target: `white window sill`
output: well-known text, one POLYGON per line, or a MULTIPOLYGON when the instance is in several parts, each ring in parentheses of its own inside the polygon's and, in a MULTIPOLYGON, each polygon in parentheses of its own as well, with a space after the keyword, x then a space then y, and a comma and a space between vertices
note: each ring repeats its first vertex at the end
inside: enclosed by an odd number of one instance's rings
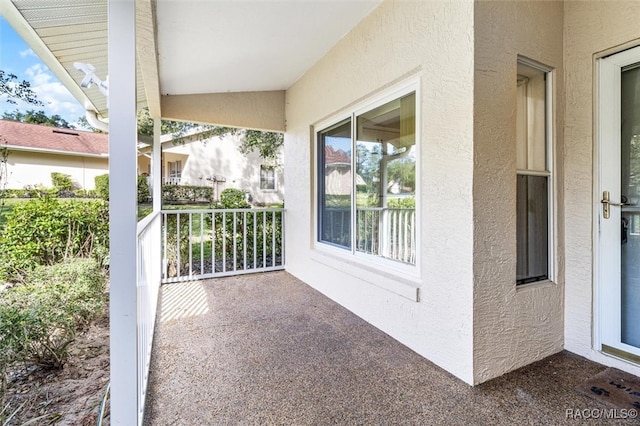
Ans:
POLYGON ((420 302, 420 288, 422 284, 417 268, 413 266, 400 264, 396 267, 389 266, 389 260, 372 256, 359 256, 338 248, 327 246, 317 242, 315 248, 310 255, 312 260, 352 276, 415 302, 420 302))
POLYGON ((556 283, 552 281, 547 279, 548 280, 544 280, 525 284, 517 285, 516 286, 516 293, 529 291, 530 290, 539 289, 541 288, 552 287, 556 285, 556 283))

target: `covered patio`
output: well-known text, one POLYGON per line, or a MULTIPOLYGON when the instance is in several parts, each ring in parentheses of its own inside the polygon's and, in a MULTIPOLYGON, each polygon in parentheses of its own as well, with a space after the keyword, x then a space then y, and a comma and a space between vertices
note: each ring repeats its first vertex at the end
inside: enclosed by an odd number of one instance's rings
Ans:
MULTIPOLYGON (((639 1, 265 1, 67 0, 53 3, 31 0, 0 1, 0 11, 87 110, 87 120, 105 129, 107 119, 110 144, 111 424, 183 424, 235 423, 571 423, 566 410, 600 408, 598 403, 580 395, 573 388, 608 366, 640 376, 640 269, 633 269, 633 281, 620 271, 622 245, 640 250, 640 230, 622 225, 619 216, 623 208, 640 215, 640 206, 625 203, 620 189, 621 175, 631 182, 617 150, 640 146, 640 124, 621 146, 621 117, 603 111, 617 111, 622 90, 617 81, 629 70, 640 70, 639 1), (154 123, 151 179, 161 183, 160 119, 284 132, 286 210, 282 212, 282 247, 270 265, 286 271, 194 283, 191 279, 219 272, 215 253, 207 264, 209 243, 212 253, 220 252, 204 233, 194 242, 193 229, 213 229, 203 216, 176 219, 176 273, 169 277, 186 281, 166 284, 171 266, 159 185, 153 185, 153 212, 138 222, 137 217, 137 109, 147 106, 154 123), (404 231, 380 232, 393 219, 384 219, 385 199, 395 195, 412 214, 395 222, 404 231), (335 190, 331 177, 339 151, 346 188, 335 190), (395 162, 397 185, 388 184, 390 167, 395 162), (536 265, 523 279, 521 265, 536 265)), ((255 230, 243 217, 243 226, 235 228, 229 245, 233 259, 250 238, 240 238, 235 229, 255 230)), ((253 254, 231 263, 255 273, 267 256, 253 254)), ((269 233, 263 215, 262 246, 275 252, 276 231, 269 233)), ((640 199, 640 180, 624 189, 640 199)), ((640 176, 640 154, 635 154, 634 179, 640 176)))
MULTIPOLYGON (((579 393, 573 388, 607 368, 565 351, 476 387, 469 386, 284 271, 163 285, 161 290, 151 366, 145 418, 146 425, 237 424, 506 424, 576 424, 566 410, 601 410, 611 408, 579 393)), ((634 424, 632 418, 618 424, 634 424)))

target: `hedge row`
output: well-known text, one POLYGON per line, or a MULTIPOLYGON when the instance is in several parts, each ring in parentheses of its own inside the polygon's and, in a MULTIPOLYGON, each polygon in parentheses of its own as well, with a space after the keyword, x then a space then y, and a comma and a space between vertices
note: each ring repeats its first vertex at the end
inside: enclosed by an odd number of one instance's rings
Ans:
POLYGON ((164 202, 182 201, 199 202, 211 202, 213 198, 213 191, 212 187, 206 186, 169 185, 163 185, 162 190, 162 197, 164 202))
POLYGON ((71 198, 97 198, 99 194, 94 190, 85 190, 81 189, 77 190, 59 190, 55 188, 46 188, 32 187, 34 188, 14 189, 5 189, 0 192, 0 196, 3 198, 39 198, 46 197, 71 198))

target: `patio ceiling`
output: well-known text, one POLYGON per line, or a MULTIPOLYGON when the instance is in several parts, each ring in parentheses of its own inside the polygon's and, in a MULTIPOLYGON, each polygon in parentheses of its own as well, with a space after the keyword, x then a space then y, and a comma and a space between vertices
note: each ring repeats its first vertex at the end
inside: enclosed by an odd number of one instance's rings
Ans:
MULTIPOLYGON (((379 4, 381 0, 283 0, 279 1, 261 0, 238 1, 230 0, 137 0, 138 76, 138 105, 149 105, 152 116, 162 116, 162 96, 285 91, 360 21, 379 4)), ((104 80, 107 74, 107 0, 12 0, 0 3, 2 14, 85 108, 95 111, 104 117, 108 116, 106 99, 95 85, 87 89, 79 86, 85 74, 74 67, 75 62, 89 63, 95 67, 95 75, 104 80)))

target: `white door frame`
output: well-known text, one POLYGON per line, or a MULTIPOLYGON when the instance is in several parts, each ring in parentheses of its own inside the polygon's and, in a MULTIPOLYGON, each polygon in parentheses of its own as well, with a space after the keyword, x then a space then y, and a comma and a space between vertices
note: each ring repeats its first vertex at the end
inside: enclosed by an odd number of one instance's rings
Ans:
POLYGON ((596 70, 596 130, 594 172, 594 271, 594 346, 595 350, 612 354, 610 350, 603 351, 603 345, 632 355, 631 357, 621 356, 625 359, 640 357, 640 349, 620 342, 621 320, 620 316, 604 315, 604 312, 611 312, 615 303, 619 305, 621 290, 619 272, 613 276, 606 274, 611 268, 605 270, 605 265, 616 265, 619 269, 621 248, 619 239, 621 211, 618 207, 611 208, 610 219, 603 219, 603 211, 601 201, 604 190, 610 191, 611 202, 620 202, 620 175, 613 176, 601 172, 605 170, 620 170, 619 160, 620 156, 621 82, 621 69, 627 65, 640 62, 640 46, 612 55, 598 59, 596 70), (616 281, 605 292, 604 284, 605 280, 616 281), (606 245, 607 250, 601 249, 606 245), (605 148, 607 155, 603 155, 605 148))

